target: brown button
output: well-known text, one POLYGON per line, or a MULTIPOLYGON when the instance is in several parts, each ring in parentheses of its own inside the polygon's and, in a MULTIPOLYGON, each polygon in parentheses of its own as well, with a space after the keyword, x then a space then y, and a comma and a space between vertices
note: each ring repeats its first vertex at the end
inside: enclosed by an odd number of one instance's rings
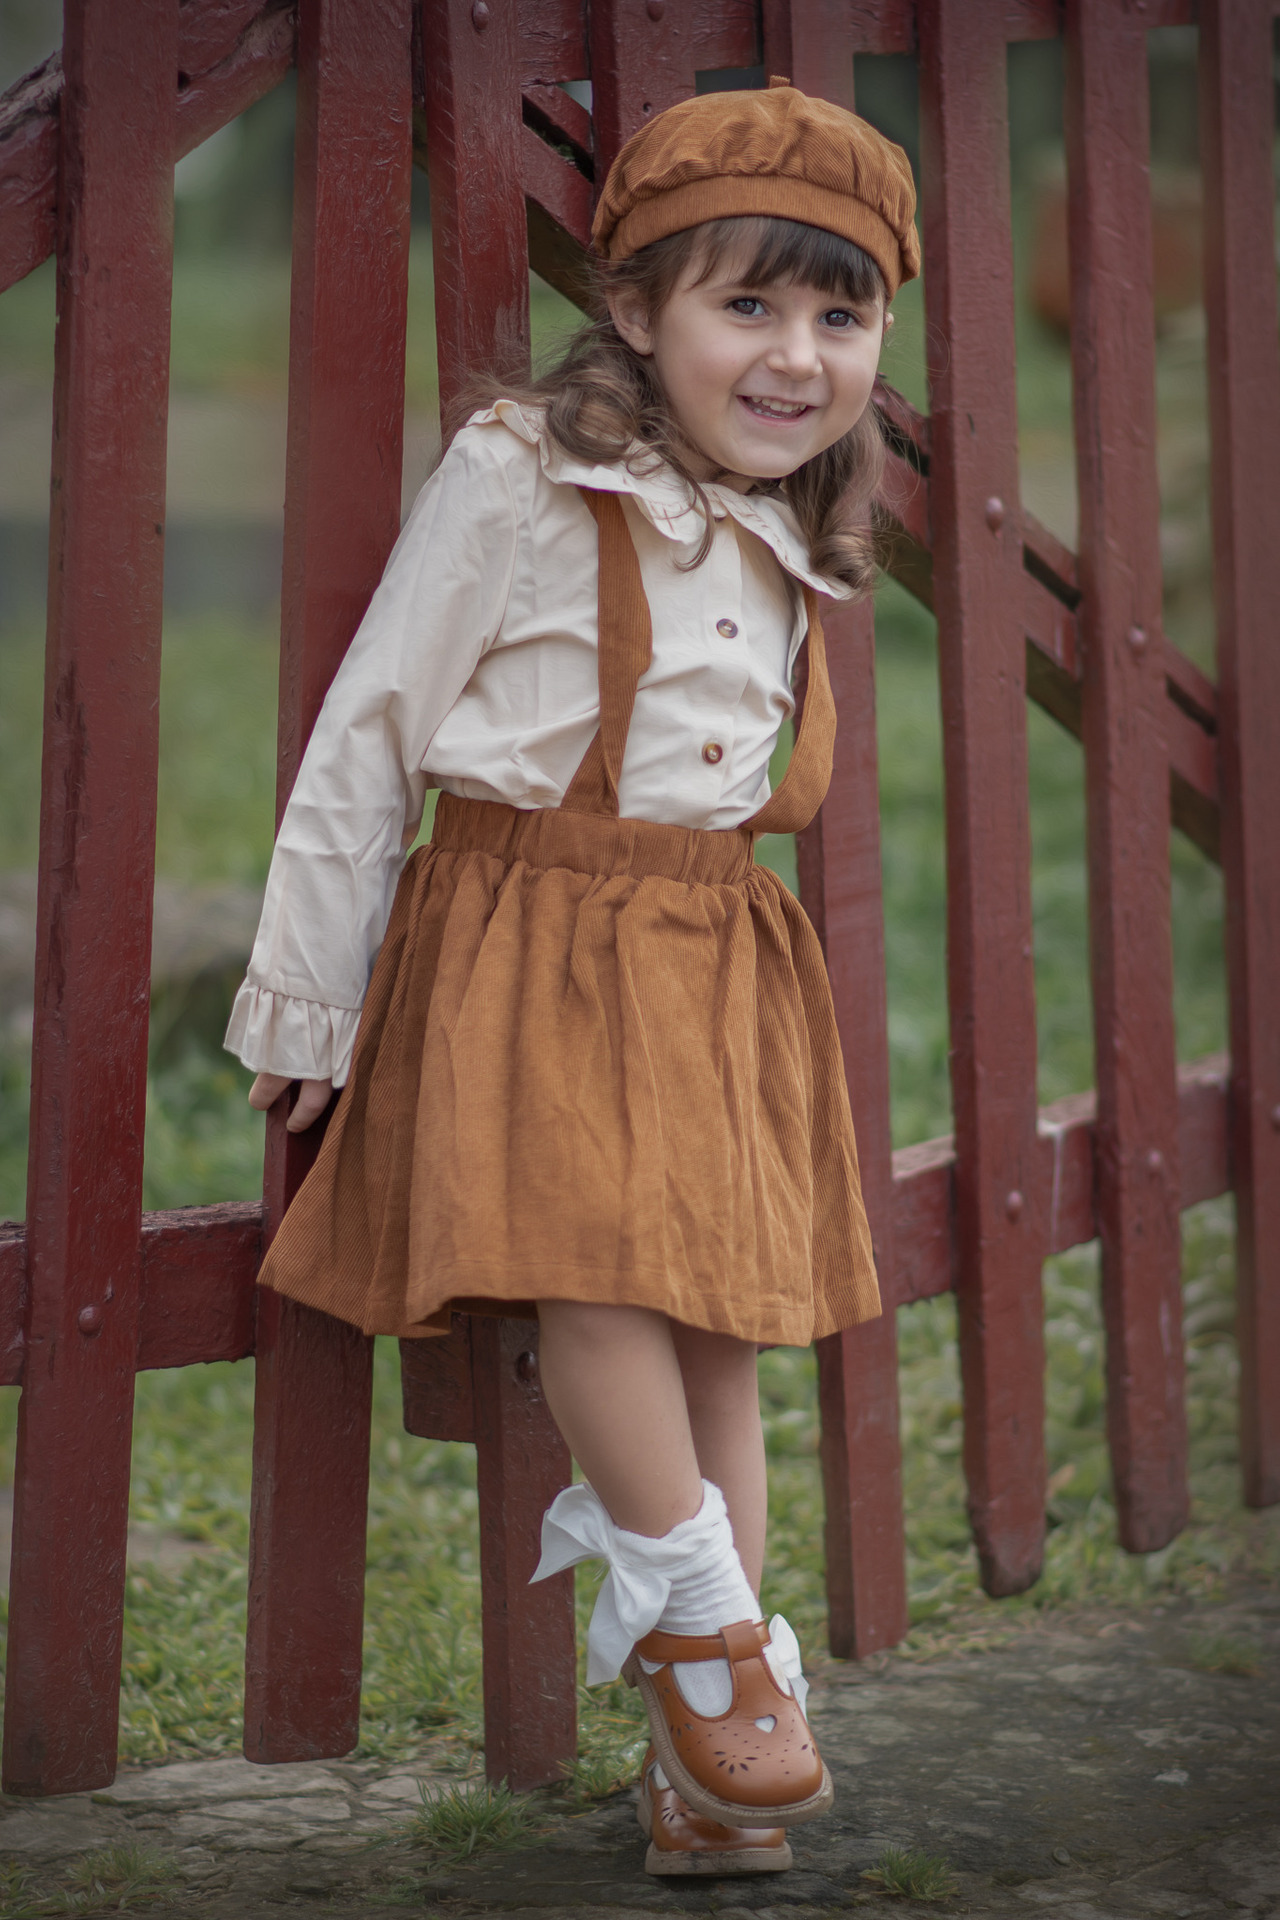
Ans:
POLYGON ((722 618, 717 623, 717 632, 723 637, 728 639, 736 637, 738 633, 738 625, 729 618, 722 618))
POLYGON ((702 757, 707 764, 716 765, 722 760, 724 751, 723 746, 718 742, 713 740, 707 742, 702 749, 702 757))

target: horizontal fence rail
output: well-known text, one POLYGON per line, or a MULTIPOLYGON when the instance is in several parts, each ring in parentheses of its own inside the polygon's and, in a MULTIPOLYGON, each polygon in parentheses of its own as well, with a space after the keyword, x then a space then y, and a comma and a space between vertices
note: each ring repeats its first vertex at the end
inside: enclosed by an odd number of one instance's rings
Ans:
MULTIPOLYGON (((105 1785, 114 1767, 132 1384, 135 1371, 258 1356, 245 1751, 263 1762, 347 1752, 358 1731, 371 1343, 338 1323, 254 1291, 261 1254, 318 1145, 270 1121, 264 1201, 139 1214, 151 862, 172 164, 297 69, 298 101, 280 716, 281 807, 320 704, 398 529, 410 165, 430 174, 442 406, 481 368, 514 366, 529 352, 528 268, 580 305, 593 199, 613 154, 648 115, 694 93, 699 73, 760 67, 854 107, 854 53, 918 56, 932 416, 877 384, 888 463, 877 509, 887 571, 936 615, 944 721, 954 1136, 891 1151, 876 758, 874 620, 869 604, 832 615, 831 669, 842 719, 832 791, 798 848, 800 891, 824 945, 848 1072, 886 1315, 819 1347, 831 1648, 855 1658, 901 1639, 907 1620, 894 1308, 954 1292, 960 1320, 969 1508, 987 1590, 1012 1593, 1037 1577, 1044 1534, 1042 1259, 1102 1240, 1110 1438, 1124 1544, 1144 1550, 1172 1538, 1187 1510, 1178 1274, 1178 1212, 1233 1190, 1238 1214, 1242 1450, 1247 1500, 1280 1501, 1280 754, 1280 657, 1271 634, 1280 593, 1280 396, 1273 245, 1271 55, 1277 0, 1016 0, 977 9, 964 0, 707 0, 643 8, 633 0, 334 0, 146 2, 155 35, 121 39, 85 0, 68 0, 65 49, 0 98, 0 290, 59 257, 58 422, 29 1220, 0 1225, 0 1384, 22 1385, 4 1785, 33 1794, 105 1785), (1219 685, 1164 635, 1155 479, 1146 30, 1199 23, 1219 685), (1019 504, 1006 85, 1008 44, 1064 36, 1080 552, 1072 552, 1019 504), (1036 1109, 1025 700, 1080 739, 1085 757, 1098 1090, 1036 1109), (1169 974, 1169 826, 1224 867, 1231 1055, 1176 1064, 1169 974), (590 76, 591 112, 563 89, 590 76), (129 381, 110 342, 130 339, 129 381), (104 475, 127 474, 104 511, 104 475)), ((572 1589, 568 1577, 530 1590, 538 1512, 569 1472, 537 1385, 535 1325, 458 1318, 448 1339, 403 1343, 406 1427, 478 1447, 488 1768, 519 1788, 554 1779, 575 1750, 572 1589), (537 1647, 541 1684, 522 1685, 521 1645, 537 1647)))
MULTIPOLYGON (((143 1214, 139 1253, 140 1281, 138 1371, 244 1358, 254 1351, 253 1285, 264 1247, 264 1206, 258 1202, 238 1202, 143 1214)), ((895 1264, 884 1291, 893 1307, 952 1292, 955 1144, 950 1135, 893 1152, 891 1200, 895 1264)), ((1040 1181, 1048 1198, 1047 1253, 1058 1254, 1096 1239, 1095 1094, 1088 1092, 1066 1097, 1039 1110, 1037 1136, 1040 1181)), ((1177 1105, 1182 1209, 1190 1208, 1233 1190, 1228 1150, 1229 1059, 1217 1054, 1179 1068, 1177 1105)), ((26 1233, 21 1224, 0 1225, 0 1385, 19 1385, 23 1378, 26 1233)))

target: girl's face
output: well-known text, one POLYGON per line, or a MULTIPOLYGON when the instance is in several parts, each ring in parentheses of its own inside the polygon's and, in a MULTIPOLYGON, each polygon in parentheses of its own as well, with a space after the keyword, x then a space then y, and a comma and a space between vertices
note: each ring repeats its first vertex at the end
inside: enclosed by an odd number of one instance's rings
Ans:
POLYGON ((649 358, 677 423, 706 464, 696 478, 746 485, 755 480, 783 478, 842 438, 856 423, 870 400, 886 323, 882 298, 861 307, 805 284, 748 285, 738 277, 744 262, 726 257, 699 283, 702 264, 695 256, 662 308, 651 315, 640 296, 623 291, 609 299, 616 330, 635 351, 649 358))

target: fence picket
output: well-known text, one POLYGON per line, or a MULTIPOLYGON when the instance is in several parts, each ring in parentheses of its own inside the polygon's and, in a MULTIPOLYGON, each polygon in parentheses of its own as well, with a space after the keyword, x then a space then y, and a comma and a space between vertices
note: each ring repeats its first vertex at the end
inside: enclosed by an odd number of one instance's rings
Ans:
MULTIPOLYGON (((290 397, 281 648, 280 807, 286 798, 321 702, 379 576, 399 526, 411 137, 409 0, 310 0, 300 16, 290 397)), ((253 1501, 246 1656, 245 1752, 260 1762, 309 1758, 348 1752, 358 1737, 372 1343, 344 1323, 265 1294, 258 1304, 253 1501)), ((272 1232, 315 1154, 319 1135, 288 1136, 279 1108, 270 1115, 266 1186, 267 1230, 272 1232)))
POLYGON ((1084 662, 1082 736, 1085 747, 1091 955, 1098 1107, 1097 1201, 1107 1339, 1108 1427, 1122 1541, 1135 1552, 1160 1548, 1181 1529, 1188 1509, 1181 1314, 1177 1107, 1170 908, 1168 782, 1155 422, 1154 336, 1145 17, 1104 0, 1069 0, 1066 12, 1066 118, 1074 410, 1080 519, 1080 633, 1084 662))
POLYGON ((1258 1507, 1280 1501, 1280 1105, 1280 844, 1280 756, 1275 752, 1280 703, 1280 652, 1274 641, 1274 610, 1280 603, 1280 546, 1275 537, 1276 502, 1280 500, 1280 398, 1270 157, 1274 137, 1272 5, 1266 0, 1201 0, 1201 153, 1205 179, 1206 287, 1219 681, 1218 718, 1222 772, 1222 857, 1227 897, 1227 951, 1231 1017, 1231 1154, 1236 1195, 1238 1334, 1241 1374, 1240 1428, 1245 1500, 1258 1507))
POLYGON ((1005 40, 1001 21, 990 9, 977 17, 965 0, 920 0, 923 235, 932 414, 930 476, 947 818, 948 972, 955 1127, 955 1274, 965 1415, 964 1459, 970 1512, 985 1588, 994 1595, 1021 1591, 1040 1574, 1044 1533, 1044 1360, 1039 1270, 1044 1250, 1036 1118, 1036 1034, 1032 962, 1021 519, 1018 509, 1017 428, 1005 40))
POLYGON ((818 1346, 830 1649, 839 1658, 858 1658, 899 1641, 908 1627, 898 1403, 893 1185, 879 824, 873 608, 869 602, 831 613, 826 621, 831 679, 839 716, 832 784, 818 818, 798 841, 799 891, 822 942, 831 983, 857 1138, 863 1194, 871 1225, 883 1305, 880 1319, 828 1338, 818 1346))
POLYGON ((432 214, 433 268, 441 414, 446 431, 454 425, 453 411, 470 378, 479 373, 505 373, 526 368, 529 352, 528 254, 521 168, 521 101, 518 33, 514 5, 472 6, 469 0, 423 0, 424 88, 432 214))
POLYGON ((138 1298, 156 787, 172 231, 172 171, 177 12, 166 0, 142 0, 129 12, 67 0, 59 167, 58 304, 31 1145, 28 1186, 26 1360, 18 1425, 3 1778, 8 1792, 65 1793, 107 1785, 115 1768, 138 1298))
POLYGON ((537 1382, 537 1322, 477 1315, 472 1322, 472 1375, 481 1553, 485 1754, 487 1776, 520 1791, 557 1782, 577 1755, 577 1661, 573 1572, 569 1571, 531 1587, 530 1580, 539 1560, 542 1514, 572 1477, 569 1451, 553 1422, 537 1382))

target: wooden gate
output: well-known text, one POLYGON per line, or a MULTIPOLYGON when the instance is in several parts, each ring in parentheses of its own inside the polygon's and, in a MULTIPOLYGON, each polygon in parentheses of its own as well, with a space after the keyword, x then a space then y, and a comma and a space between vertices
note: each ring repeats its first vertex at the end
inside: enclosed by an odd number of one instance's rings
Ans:
MULTIPOLYGON (((371 1343, 335 1322, 253 1291, 259 1255, 316 1145, 270 1125, 264 1202, 141 1216, 174 161, 297 67, 299 81, 280 723, 280 798, 398 527, 410 164, 430 169, 442 401, 473 367, 517 363, 528 349, 528 263, 573 298, 597 180, 623 138, 714 69, 764 67, 852 106, 854 52, 918 52, 932 413, 926 420, 884 388, 893 570, 936 610, 943 695, 954 1139, 890 1152, 870 606, 836 617, 831 651, 842 722, 832 795, 800 848, 802 895, 826 944, 889 1312, 820 1349, 831 1648, 852 1658, 897 1641, 906 1626, 893 1308, 954 1288, 960 1317, 969 1506, 986 1590, 1012 1594, 1037 1579, 1044 1535, 1042 1262, 1049 1253, 1101 1237, 1111 1444, 1123 1544, 1152 1550, 1176 1535, 1187 1508, 1179 1301, 1179 1209, 1233 1187, 1237 1205, 1242 1448, 1248 1502, 1280 1501, 1280 657, 1269 623, 1280 600, 1280 405, 1271 184, 1273 0, 1078 0, 931 0, 420 0, 184 0, 67 0, 64 51, 0 102, 0 287, 58 254, 58 325, 31 1160, 26 1227, 0 1229, 0 1379, 21 1385, 3 1785, 31 1795, 100 1787, 114 1771, 134 1371, 258 1356, 245 1745, 260 1762, 341 1754, 358 1732, 371 1343), (1199 20, 1219 683, 1215 688, 1163 636, 1155 460, 1145 30, 1199 20), (1006 80, 1008 42, 1065 35, 1079 554, 1067 552, 1018 502, 1006 80), (1036 1114, 1025 698, 1080 735, 1085 755, 1097 1093, 1036 1114), (1169 814, 1225 870, 1232 1065, 1178 1065, 1173 1042, 1168 849, 1169 814), (590 115, 561 85, 591 79, 590 115)), ((568 1577, 530 1592, 537 1510, 569 1470, 538 1393, 533 1326, 481 1320, 406 1353, 406 1418, 413 1432, 474 1440, 479 1449, 488 1769, 522 1787, 552 1778, 574 1746, 572 1614, 568 1577), (534 1635, 546 1697, 515 1685, 511 1648, 534 1635)))

